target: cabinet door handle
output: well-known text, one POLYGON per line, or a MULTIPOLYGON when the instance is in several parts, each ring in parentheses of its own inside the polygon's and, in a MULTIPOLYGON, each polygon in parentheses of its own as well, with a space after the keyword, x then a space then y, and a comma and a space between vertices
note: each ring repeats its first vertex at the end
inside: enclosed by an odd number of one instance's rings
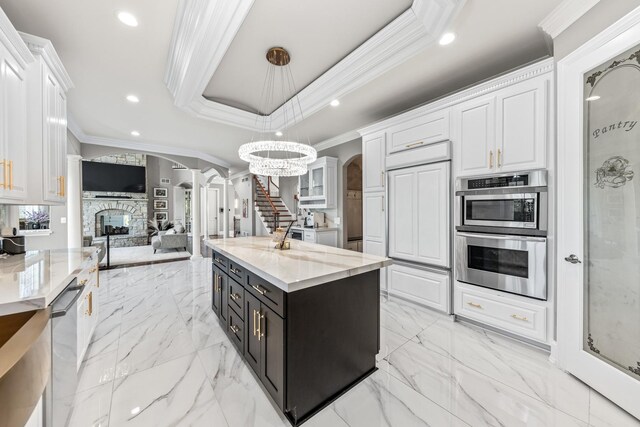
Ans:
POLYGON ((385 212, 385 198, 383 195, 381 199, 382 200, 381 205, 381 211, 384 212, 385 212))
POLYGON ((10 161, 8 162, 9 166, 9 190, 13 190, 13 161, 10 161))
POLYGON ((424 143, 424 141, 418 141, 420 142, 416 142, 411 144, 407 144, 406 147, 407 148, 411 148, 416 146, 423 145, 424 143))
POLYGON ((239 330, 239 328, 237 326, 233 325, 231 327, 230 325, 230 330, 235 334, 237 334, 239 330))
POLYGON ((257 324, 256 317, 257 312, 254 308, 253 310, 253 336, 255 337, 257 334, 257 327, 256 329, 257 324))
POLYGON ((521 316, 514 314, 512 314, 511 317, 517 320, 523 321, 527 322, 529 318, 521 316))
POLYGON ((472 307, 481 309, 483 308, 481 304, 474 303, 472 302, 468 302, 467 304, 472 307))
POLYGON ((502 166, 501 155, 502 154, 501 149, 498 149, 497 154, 497 166, 500 167, 502 166))
POLYGON ((8 168, 7 161, 3 159, 1 163, 3 167, 3 177, 2 188, 5 189, 7 188, 8 176, 8 168))
POLYGON ((221 276, 216 272, 214 276, 214 291, 219 292, 220 290, 220 280, 221 276))
POLYGON ((264 315, 258 313, 258 330, 257 328, 258 341, 261 341, 261 337, 265 336, 264 335, 264 333, 262 323, 262 319, 264 319, 264 315))
POLYGON ((489 154, 489 168, 493 168, 493 151, 491 150, 489 154))
POLYGON ((252 288, 256 290, 256 291, 262 295, 265 295, 266 293, 266 291, 261 289, 259 285, 252 285, 252 288))
POLYGON ((61 197, 65 197, 66 192, 65 185, 65 175, 61 176, 61 183, 62 181, 61 190, 61 197))
POLYGON ((385 181, 384 177, 385 173, 384 171, 381 171, 381 186, 384 187, 385 185, 385 181))
POLYGON ((87 296, 88 303, 88 307, 86 313, 89 316, 93 315, 92 314, 92 292, 90 292, 87 296))

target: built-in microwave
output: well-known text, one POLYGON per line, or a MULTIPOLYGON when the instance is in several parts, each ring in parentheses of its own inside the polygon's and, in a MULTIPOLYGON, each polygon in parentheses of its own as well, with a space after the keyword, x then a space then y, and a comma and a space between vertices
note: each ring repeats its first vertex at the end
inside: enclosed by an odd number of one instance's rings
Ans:
POLYGON ((457 232, 456 237, 456 280, 462 282, 538 299, 547 300, 546 259, 547 239, 542 237, 471 233, 457 232))
POLYGON ((462 231, 534 235, 542 236, 546 235, 547 225, 547 186, 546 171, 540 170, 535 171, 458 179, 456 183, 456 191, 458 210, 460 217, 457 230, 462 231))

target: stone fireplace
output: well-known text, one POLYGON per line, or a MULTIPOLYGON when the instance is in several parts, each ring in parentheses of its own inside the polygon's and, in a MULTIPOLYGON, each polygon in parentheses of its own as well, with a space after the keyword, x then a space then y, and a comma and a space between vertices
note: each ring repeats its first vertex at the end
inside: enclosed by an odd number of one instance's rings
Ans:
POLYGON ((91 236, 98 241, 106 239, 107 232, 111 233, 110 245, 114 247, 139 246, 148 245, 147 232, 147 209, 148 201, 145 197, 136 199, 114 196, 106 197, 90 197, 86 192, 83 201, 83 235, 91 236))

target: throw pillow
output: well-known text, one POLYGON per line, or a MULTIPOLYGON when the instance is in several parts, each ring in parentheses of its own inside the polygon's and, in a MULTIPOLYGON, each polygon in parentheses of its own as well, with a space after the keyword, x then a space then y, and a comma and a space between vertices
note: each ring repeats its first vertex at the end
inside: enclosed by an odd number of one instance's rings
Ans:
POLYGON ((169 235, 176 234, 176 230, 172 228, 172 229, 167 230, 166 234, 169 235))

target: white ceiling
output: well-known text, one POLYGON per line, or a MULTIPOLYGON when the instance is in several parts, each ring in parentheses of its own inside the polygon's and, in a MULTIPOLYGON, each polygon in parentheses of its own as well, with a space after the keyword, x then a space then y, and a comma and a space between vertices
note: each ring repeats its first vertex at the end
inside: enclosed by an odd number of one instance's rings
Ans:
POLYGON ((255 2, 205 90, 203 95, 208 99, 252 112, 258 112, 262 107, 268 115, 286 100, 278 89, 281 85, 276 81, 276 95, 266 107, 262 105, 261 93, 268 64, 264 55, 270 47, 283 46, 291 55, 291 70, 297 89, 301 90, 341 60, 411 6, 413 0, 369 0, 365 3, 361 1, 325 0, 320 2, 302 2, 298 0, 271 0, 255 2))
MULTIPOLYGON (((39 0, 0 0, 0 5, 18 29, 52 40, 75 85, 68 95, 69 113, 85 134, 138 144, 152 144, 196 150, 224 159, 235 171, 247 167, 237 157, 237 148, 251 138, 251 132, 231 126, 196 118, 175 107, 172 98, 163 81, 178 0, 102 0, 74 0, 46 2, 39 0), (141 24, 136 28, 125 27, 116 18, 116 12, 126 10, 135 14, 141 24), (129 104, 124 97, 132 92, 141 98, 140 104, 129 104), (139 130, 140 138, 130 137, 131 130, 139 130)), ((468 0, 451 28, 457 33, 457 41, 446 47, 434 46, 343 98, 339 108, 328 107, 308 118, 298 127, 308 134, 313 143, 337 136, 551 53, 537 24, 558 4, 558 0, 539 0, 532 2, 505 0, 468 0)), ((350 37, 334 38, 322 57, 299 66, 302 80, 313 78, 354 47, 354 43, 407 7, 407 1, 389 2, 376 0, 376 4, 395 3, 396 8, 384 6, 375 18, 359 19, 353 12, 359 5, 363 16, 371 12, 372 0, 351 0, 349 8, 353 17, 346 21, 340 21, 343 5, 336 1, 321 2, 326 30, 338 26, 345 32, 344 22, 353 22, 350 37)), ((319 46, 323 36, 289 25, 286 32, 270 34, 261 19, 256 19, 256 29, 251 27, 252 11, 238 35, 247 39, 236 41, 255 51, 286 42, 295 43, 292 53, 294 59, 309 45, 319 46), (255 31, 261 41, 252 45, 249 40, 255 31)), ((260 82, 247 83, 251 75, 244 75, 243 49, 235 49, 236 40, 212 82, 222 78, 219 96, 252 105, 252 87, 263 85, 264 72, 256 72, 260 82)), ((254 8, 265 4, 284 3, 290 0, 273 0, 269 2, 255 1, 254 8)), ((282 13, 298 16, 305 11, 298 7, 282 13)), ((261 61, 261 55, 249 54, 247 61, 261 61)))

